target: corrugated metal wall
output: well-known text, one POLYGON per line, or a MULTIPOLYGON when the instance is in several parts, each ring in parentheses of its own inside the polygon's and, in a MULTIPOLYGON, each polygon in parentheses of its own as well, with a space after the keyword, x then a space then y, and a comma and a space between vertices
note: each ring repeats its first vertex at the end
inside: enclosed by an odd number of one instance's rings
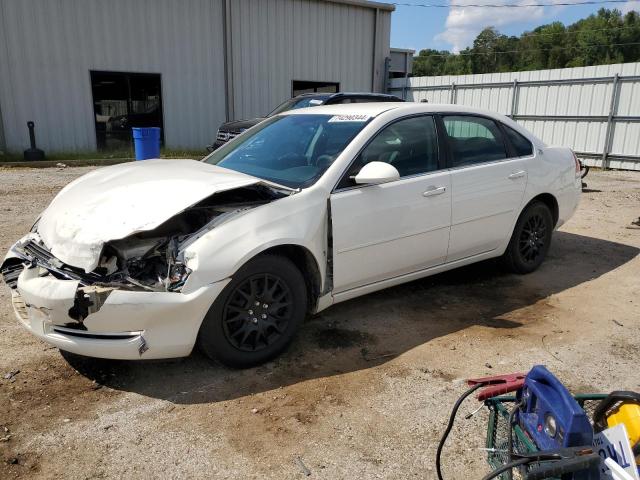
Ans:
POLYGON ((379 78, 373 86, 374 36, 375 9, 357 6, 310 0, 234 0, 231 4, 231 22, 234 102, 236 118, 249 118, 266 114, 292 94, 292 80, 339 82, 341 91, 369 91, 382 89, 383 63, 389 47, 390 12, 380 11, 376 65, 379 78))
MULTIPOLYGON (((598 156, 604 152, 607 142, 607 117, 610 112, 614 84, 611 80, 569 84, 556 83, 545 85, 518 85, 517 89, 503 83, 574 79, 586 79, 618 76, 625 77, 640 77, 640 63, 629 63, 564 69, 453 76, 415 77, 409 79, 409 85, 402 79, 392 79, 391 91, 396 93, 403 92, 408 100, 419 101, 425 99, 432 103, 454 103, 488 109, 507 115, 514 114, 518 122, 549 144, 569 146, 579 152, 587 152, 587 164, 603 165, 598 156), (599 119, 584 119, 576 118, 550 119, 530 118, 537 116, 584 117, 603 117, 599 119), (460 88, 456 87, 471 84, 475 86, 460 88), (517 91, 515 100, 512 94, 517 91)), ((640 159, 624 157, 640 157, 640 122, 632 119, 628 121, 621 118, 612 122, 608 167, 640 169, 640 159)), ((614 106, 614 112, 617 117, 640 116, 640 78, 633 78, 619 83, 619 94, 614 106)))
MULTIPOLYGON (((226 119, 225 78, 225 0, 1 0, 0 8, 0 112, 8 151, 20 151, 28 147, 27 120, 35 120, 38 145, 49 152, 93 150, 97 147, 89 70, 161 73, 165 142, 169 148, 202 148, 213 140, 217 127, 226 119)), ((230 0, 231 42, 228 46, 234 95, 229 109, 233 119, 264 115, 291 95, 291 80, 337 81, 343 90, 380 91, 384 88, 384 59, 389 53, 390 11, 379 10, 374 79, 374 27, 376 8, 314 0, 230 0)))
POLYGON ((377 25, 377 42, 376 49, 375 76, 372 91, 384 92, 386 89, 387 79, 385 76, 385 65, 386 58, 390 57, 390 45, 391 23, 391 11, 378 10, 379 17, 377 25))
POLYGON ((0 4, 0 96, 8 150, 20 151, 28 146, 27 120, 35 120, 38 144, 47 151, 72 151, 95 150, 96 142, 89 70, 99 70, 154 73, 161 74, 166 145, 177 148, 203 145, 212 139, 212 127, 225 120, 224 89, 222 12, 222 0, 3 0, 0 4))

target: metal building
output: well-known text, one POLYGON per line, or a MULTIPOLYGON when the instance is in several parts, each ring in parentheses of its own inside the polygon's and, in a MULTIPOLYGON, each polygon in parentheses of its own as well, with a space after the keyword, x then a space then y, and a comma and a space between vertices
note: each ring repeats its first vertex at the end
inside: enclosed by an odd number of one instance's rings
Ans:
POLYGON ((390 74, 390 78, 403 78, 407 79, 412 72, 415 49, 390 48, 390 53, 389 66, 388 70, 390 74))
POLYGON ((100 148, 115 148, 129 141, 129 127, 161 125, 166 148, 201 148, 212 140, 222 121, 265 115, 281 102, 300 91, 383 91, 385 87, 385 60, 389 55, 390 21, 393 5, 360 0, 63 0, 1 0, 0 5, 0 151, 19 152, 29 146, 27 121, 35 121, 38 146, 49 152, 91 151, 100 148))

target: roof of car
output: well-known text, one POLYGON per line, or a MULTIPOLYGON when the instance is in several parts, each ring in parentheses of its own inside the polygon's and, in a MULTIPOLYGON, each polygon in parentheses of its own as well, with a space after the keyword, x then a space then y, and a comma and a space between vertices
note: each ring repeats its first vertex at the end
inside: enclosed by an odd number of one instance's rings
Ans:
POLYGON ((340 104, 323 105, 292 110, 284 112, 280 115, 318 114, 331 115, 363 115, 372 118, 393 110, 398 116, 426 113, 472 114, 484 116, 498 120, 524 134, 538 145, 544 145, 543 142, 511 119, 499 113, 467 106, 460 105, 407 102, 372 102, 370 103, 340 104))
POLYGON ((461 105, 406 102, 371 102, 369 103, 341 104, 322 105, 313 107, 302 108, 283 112, 284 115, 309 114, 341 115, 356 114, 367 115, 371 117, 375 117, 385 112, 392 110, 400 110, 405 113, 409 114, 416 113, 431 113, 440 112, 461 113, 485 115, 490 117, 504 119, 504 116, 495 112, 461 105))
POLYGON ((308 97, 321 98, 326 98, 336 94, 332 93, 326 93, 319 92, 321 93, 315 92, 311 92, 307 93, 303 93, 291 98, 291 99, 295 99, 308 97))
POLYGON ((395 98, 401 101, 399 98, 393 95, 389 94, 366 92, 338 92, 334 93, 320 92, 311 92, 297 95, 294 99, 299 98, 320 98, 327 99, 331 98, 352 97, 361 97, 384 98, 395 98))
POLYGON ((369 103, 343 104, 338 104, 322 105, 291 110, 283 112, 279 115, 313 114, 337 115, 344 114, 362 114, 372 117, 377 116, 383 112, 394 108, 398 105, 404 105, 403 103, 383 102, 371 102, 369 103))

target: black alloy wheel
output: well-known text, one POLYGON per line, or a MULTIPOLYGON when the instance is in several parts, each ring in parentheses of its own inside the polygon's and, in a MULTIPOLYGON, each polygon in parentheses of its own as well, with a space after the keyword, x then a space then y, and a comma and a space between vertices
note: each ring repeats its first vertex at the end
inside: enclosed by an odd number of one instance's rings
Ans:
POLYGON ((542 255, 545 251, 547 227, 545 223, 545 219, 541 215, 536 213, 528 217, 521 231, 518 246, 522 259, 527 263, 535 263, 540 255, 542 255))
POLYGON ((239 368, 246 368, 266 362, 281 353, 292 341, 308 310, 307 289, 305 280, 301 272, 291 260, 282 256, 265 254, 252 259, 235 273, 231 280, 214 301, 203 321, 198 336, 198 346, 205 355, 228 366, 239 368))
POLYGON ((550 246, 553 227, 553 216, 548 206, 541 201, 534 201, 525 208, 517 221, 508 246, 501 259, 503 264, 512 272, 524 274, 532 272, 538 268, 545 258, 550 246))
POLYGON ((229 296, 223 311, 223 327, 226 338, 235 347, 240 350, 253 352, 263 350, 276 342, 286 330, 293 313, 293 296, 288 286, 276 275, 267 273, 251 276, 238 286, 229 296))

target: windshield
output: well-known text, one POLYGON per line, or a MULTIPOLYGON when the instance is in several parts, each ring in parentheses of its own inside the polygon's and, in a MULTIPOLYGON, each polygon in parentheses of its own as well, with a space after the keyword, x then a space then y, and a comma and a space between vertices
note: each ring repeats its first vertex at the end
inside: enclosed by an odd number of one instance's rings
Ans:
POLYGON ((284 102, 266 116, 270 117, 286 111, 296 109, 316 106, 324 104, 324 99, 320 97, 305 97, 301 98, 293 98, 288 100, 284 102))
POLYGON ((336 158, 367 123, 369 117, 362 115, 325 115, 301 114, 273 117, 268 119, 240 135, 208 156, 203 161, 270 181, 293 188, 302 188, 313 184, 326 170, 336 158))

